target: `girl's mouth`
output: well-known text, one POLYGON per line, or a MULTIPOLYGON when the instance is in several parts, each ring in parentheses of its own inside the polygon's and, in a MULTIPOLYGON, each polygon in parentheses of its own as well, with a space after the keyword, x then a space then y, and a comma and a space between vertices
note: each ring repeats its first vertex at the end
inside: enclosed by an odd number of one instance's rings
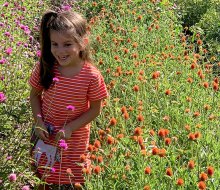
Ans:
POLYGON ((58 59, 64 61, 69 57, 67 56, 58 56, 58 59))

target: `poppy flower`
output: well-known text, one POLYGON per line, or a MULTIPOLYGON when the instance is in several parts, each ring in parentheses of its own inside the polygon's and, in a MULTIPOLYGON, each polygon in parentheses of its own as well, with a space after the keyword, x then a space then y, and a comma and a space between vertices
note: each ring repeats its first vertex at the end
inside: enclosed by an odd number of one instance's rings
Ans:
POLYGON ((123 116, 125 120, 129 119, 129 115, 128 112, 125 112, 123 115, 123 116))
POLYGON ((213 89, 214 91, 218 91, 219 86, 218 83, 214 82, 213 83, 213 89))
POLYGON ((144 188, 144 190, 150 190, 151 189, 149 185, 145 185, 144 188))
POLYGON ((113 126, 115 126, 117 123, 117 121, 113 116, 110 121, 110 125, 113 126))
POLYGON ((174 175, 173 174, 172 168, 167 168, 166 171, 166 175, 170 176, 174 175))
POLYGON ((196 139, 201 138, 201 133, 198 131, 194 133, 196 139))
POLYGON ((197 112, 194 112, 193 116, 196 117, 200 116, 200 112, 196 111, 197 112))
POLYGON ((101 145, 100 141, 96 139, 94 143, 94 147, 99 148, 101 147, 101 145))
POLYGON ((192 160, 191 159, 188 163, 188 167, 189 169, 193 169, 195 166, 195 162, 192 160))
POLYGON ((98 163, 102 163, 103 161, 103 157, 102 156, 98 156, 97 159, 98 163))
POLYGON ((155 79, 159 78, 160 75, 160 71, 156 71, 152 74, 152 78, 155 79))
POLYGON ((192 141, 196 139, 195 134, 194 133, 190 133, 188 136, 189 140, 193 140, 192 141))
POLYGON ((206 173, 202 172, 199 176, 199 179, 202 181, 206 181, 208 179, 208 175, 206 173))
POLYGON ((97 175, 101 173, 101 167, 99 166, 95 166, 93 170, 96 175, 97 173, 97 175))
POLYGON ((187 82, 192 83, 193 81, 193 79, 189 77, 187 80, 187 82))
POLYGON ((114 138, 110 136, 108 136, 107 139, 107 143, 109 144, 113 144, 114 142, 114 138))
POLYGON ((214 168, 212 166, 208 166, 207 169, 207 173, 210 177, 211 176, 214 174, 214 168))
POLYGON ((154 155, 158 155, 159 153, 159 149, 157 147, 153 147, 155 148, 152 148, 152 154, 154 155))
POLYGON ((94 149, 93 145, 90 144, 87 149, 89 152, 92 152, 94 149))
POLYGON ((165 92, 166 95, 170 95, 171 94, 171 90, 169 89, 168 88, 165 92))
POLYGON ((75 183, 74 185, 74 189, 79 190, 83 189, 82 188, 82 185, 79 183, 75 183))
POLYGON ((165 130, 164 129, 160 129, 158 132, 158 136, 159 136, 163 138, 165 137, 165 130))
POLYGON ((80 162, 85 162, 86 160, 86 156, 87 155, 83 154, 80 156, 80 162))
POLYGON ((71 168, 67 168, 66 173, 68 174, 66 175, 73 176, 74 176, 72 172, 71 168))
POLYGON ((209 83, 208 82, 204 82, 203 85, 206 89, 207 88, 209 87, 209 83))
POLYGON ((139 127, 138 127, 134 129, 134 135, 137 135, 138 136, 142 134, 143 132, 141 128, 139 127))
POLYGON ((171 138, 165 138, 164 140, 166 145, 170 145, 171 143, 171 138))
POLYGON ((139 91, 139 86, 137 85, 136 84, 133 88, 133 89, 135 92, 139 91))
POLYGON ((137 120, 141 122, 142 121, 144 121, 144 119, 143 115, 139 114, 137 118, 137 120))
POLYGON ((205 190, 206 189, 206 185, 204 181, 200 181, 198 184, 198 186, 199 190, 205 190))
POLYGON ((144 171, 146 175, 147 173, 148 175, 151 174, 151 168, 150 167, 146 167, 144 171))
POLYGON ((178 186, 183 186, 184 182, 185 181, 181 178, 177 179, 177 182, 176 182, 178 186))

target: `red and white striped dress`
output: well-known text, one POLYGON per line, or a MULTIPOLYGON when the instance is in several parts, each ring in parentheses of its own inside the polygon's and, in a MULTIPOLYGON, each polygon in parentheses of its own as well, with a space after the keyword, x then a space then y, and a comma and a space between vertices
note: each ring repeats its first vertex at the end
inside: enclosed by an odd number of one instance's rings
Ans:
MULTIPOLYGON (((75 119, 85 112, 89 109, 89 101, 94 101, 103 99, 108 96, 107 90, 102 76, 98 69, 88 62, 85 62, 79 74, 69 78, 62 76, 58 69, 58 64, 55 64, 54 69, 55 77, 59 79, 59 81, 52 85, 48 90, 44 90, 39 81, 40 65, 38 62, 33 71, 29 80, 29 84, 35 88, 43 90, 41 105, 42 105, 42 117, 44 121, 54 126, 55 132, 45 144, 54 145, 54 138, 57 132, 68 122, 75 119), (72 112, 67 109, 68 104, 74 106, 75 110, 72 112)), ((90 124, 85 126, 72 133, 72 135, 70 139, 66 141, 68 148, 67 150, 62 150, 62 162, 56 161, 52 168, 55 168, 55 172, 46 171, 43 167, 46 165, 47 159, 46 154, 41 155, 38 167, 38 171, 40 175, 46 177, 45 181, 49 183, 58 184, 71 184, 70 179, 66 171, 69 167, 72 171, 74 177, 71 177, 72 184, 76 182, 81 183, 85 182, 82 173, 82 166, 79 166, 80 160, 80 156, 83 154, 87 154, 87 148, 89 143, 90 131, 90 124)), ((86 160, 85 166, 89 166, 89 160, 86 160)))

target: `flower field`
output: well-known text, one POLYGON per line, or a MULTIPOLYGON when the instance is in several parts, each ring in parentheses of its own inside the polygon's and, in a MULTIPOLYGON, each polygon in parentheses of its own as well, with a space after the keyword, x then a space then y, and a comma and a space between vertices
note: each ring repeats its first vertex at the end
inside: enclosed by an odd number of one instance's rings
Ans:
MULTIPOLYGON (((158 1, 154 0, 132 0, 82 1, 68 1, 59 5, 64 8, 68 4, 75 10, 81 13, 88 19, 93 60, 102 73, 106 82, 110 96, 103 103, 102 113, 92 124, 91 142, 88 148, 92 164, 90 168, 81 170, 86 178, 85 189, 92 190, 170 190, 183 189, 190 190, 203 189, 216 190, 220 189, 220 146, 219 142, 220 134, 220 107, 219 78, 220 62, 219 57, 210 55, 208 50, 204 46, 203 36, 196 34, 191 37, 184 34, 182 28, 173 11, 175 7, 167 0, 158 1)), ((30 132, 33 121, 30 108, 28 79, 34 65, 38 60, 40 54, 38 41, 39 21, 43 12, 50 7, 50 1, 31 0, 2 2, 0 26, 1 33, 0 74, 0 123, 1 127, 0 134, 0 189, 27 189, 38 186, 42 182, 34 175, 30 168, 29 147, 30 132)))

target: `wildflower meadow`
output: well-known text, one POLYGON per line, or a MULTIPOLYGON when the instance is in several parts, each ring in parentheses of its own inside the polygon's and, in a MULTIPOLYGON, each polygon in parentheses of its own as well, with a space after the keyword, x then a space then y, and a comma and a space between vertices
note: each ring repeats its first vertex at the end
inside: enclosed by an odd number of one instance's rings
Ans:
MULTIPOLYGON (((76 189, 99 190, 200 190, 220 190, 220 95, 219 91, 220 69, 220 59, 219 54, 212 54, 206 46, 205 35, 199 33, 187 34, 187 29, 182 27, 175 12, 175 4, 167 0, 139 0, 61 1, 24 0, 18 1, 10 1, 1 1, 0 38, 1 42, 0 53, 0 189, 7 190, 21 190, 36 189, 43 182, 34 175, 31 168, 30 147, 31 130, 33 122, 29 98, 30 88, 28 81, 33 67, 39 60, 40 53, 39 36, 39 22, 44 11, 51 8, 72 9, 83 14, 87 18, 93 62, 100 70, 106 82, 110 97, 104 101, 101 115, 92 123, 90 144, 87 149, 90 153, 91 167, 81 170, 86 179, 85 186, 72 182, 76 189)), ((74 171, 68 170, 67 175, 74 175, 74 171)), ((69 144, 62 144, 66 149, 69 144)), ((80 161, 85 159, 83 154, 80 161)))

